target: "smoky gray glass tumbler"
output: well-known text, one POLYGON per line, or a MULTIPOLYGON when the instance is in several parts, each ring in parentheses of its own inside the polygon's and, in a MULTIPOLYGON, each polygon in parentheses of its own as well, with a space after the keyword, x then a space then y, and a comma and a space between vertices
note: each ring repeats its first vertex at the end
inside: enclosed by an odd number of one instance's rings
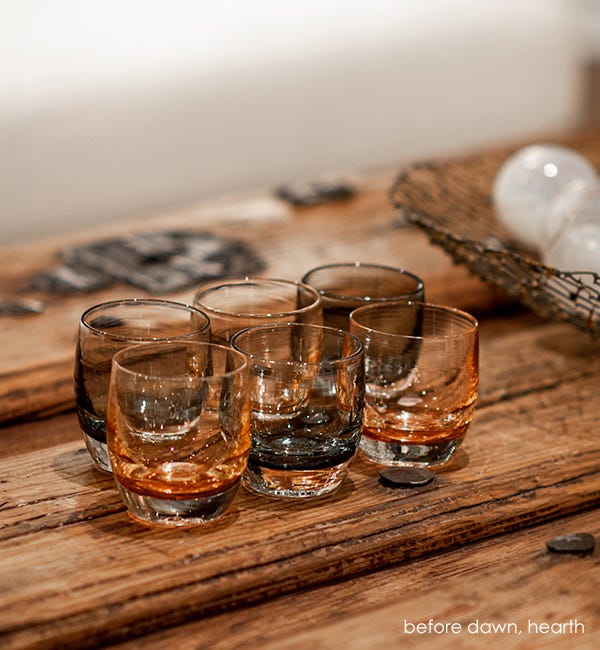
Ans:
POLYGON ((107 398, 112 359, 116 352, 132 345, 168 340, 210 341, 210 325, 208 317, 196 308, 176 302, 159 299, 125 299, 98 304, 85 311, 80 318, 74 373, 77 415, 86 446, 95 465, 103 471, 112 472, 107 448, 105 424, 107 398))
POLYGON ((256 493, 278 497, 313 497, 331 493, 340 486, 356 453, 362 425, 364 394, 364 373, 362 345, 358 339, 347 332, 326 327, 301 324, 259 326, 242 331, 233 337, 232 346, 249 357, 252 416, 252 443, 250 457, 243 481, 245 487, 256 493))

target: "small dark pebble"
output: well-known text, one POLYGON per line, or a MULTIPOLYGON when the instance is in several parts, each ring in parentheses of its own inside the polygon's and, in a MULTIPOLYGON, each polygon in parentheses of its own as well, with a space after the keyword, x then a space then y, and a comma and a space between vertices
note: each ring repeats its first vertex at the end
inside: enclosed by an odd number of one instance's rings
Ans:
POLYGON ((380 471, 380 483, 387 487, 419 487, 429 484, 435 477, 435 473, 429 470, 419 468, 405 467, 387 468, 380 471))
POLYGON ((565 553, 585 554, 592 553, 595 547, 595 539, 593 535, 589 533, 574 533, 555 537, 547 541, 546 545, 549 550, 554 552, 565 553))

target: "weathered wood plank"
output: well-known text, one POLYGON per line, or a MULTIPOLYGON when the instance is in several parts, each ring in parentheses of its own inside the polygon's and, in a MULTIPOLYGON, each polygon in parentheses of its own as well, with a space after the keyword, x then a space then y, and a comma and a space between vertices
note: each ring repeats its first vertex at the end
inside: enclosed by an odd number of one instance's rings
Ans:
POLYGON ((600 377, 600 341, 591 339, 588 335, 568 325, 533 321, 528 326, 522 321, 524 326, 509 333, 504 333, 503 321, 487 323, 484 319, 480 324, 481 342, 480 371, 480 395, 479 406, 493 403, 530 392, 542 390, 582 377, 600 377))
MULTIPOLYGON (((69 244, 91 241, 100 237, 167 227, 206 230, 243 240, 264 259, 266 265, 263 275, 298 280, 306 270, 319 264, 338 261, 371 261, 403 267, 414 271, 426 279, 428 299, 477 310, 482 313, 500 309, 508 303, 508 299, 461 268, 455 267, 445 253, 428 242, 424 234, 413 227, 400 227, 387 195, 395 171, 386 171, 364 177, 358 197, 342 204, 294 210, 266 195, 193 206, 178 213, 158 215, 154 219, 137 220, 60 240, 51 239, 24 247, 14 247, 2 250, 4 263, 0 276, 0 293, 10 293, 22 286, 33 273, 58 264, 56 252, 69 244)), ((73 406, 72 371, 78 320, 85 308, 102 301, 124 297, 141 296, 143 292, 122 286, 115 287, 85 295, 52 298, 43 314, 21 317, 0 318, 0 335, 12 345, 4 347, 0 360, 0 423, 26 416, 39 416, 73 406)), ((185 302, 193 302, 194 289, 164 296, 185 302)))
MULTIPOLYGON (((465 647, 574 648, 592 650, 600 645, 600 618, 596 596, 600 572, 598 565, 599 554, 586 558, 549 556, 539 532, 535 531, 525 542, 531 548, 523 563, 514 562, 512 546, 502 549, 510 561, 495 564, 494 569, 474 578, 433 583, 431 591, 412 596, 409 592, 392 604, 384 603, 377 609, 370 607, 368 612, 357 612, 350 618, 333 621, 324 628, 299 630, 296 634, 261 643, 260 647, 273 649, 284 647, 290 650, 299 650, 312 647, 361 649, 367 647, 387 647, 394 642, 408 648, 423 647, 432 648, 465 647), (420 634, 406 632, 406 623, 427 623, 431 620, 435 623, 458 623, 460 632, 420 634)), ((598 534, 598 515, 581 520, 598 534)), ((500 549, 495 549, 497 558, 501 556, 500 549)))
POLYGON ((314 589, 300 591, 251 607, 237 609, 112 646, 116 650, 157 650, 170 647, 180 650, 248 648, 317 648, 321 649, 414 647, 429 648, 433 642, 440 647, 594 648, 600 644, 600 615, 595 596, 600 575, 600 547, 591 556, 581 557, 549 555, 544 542, 558 534, 586 531, 600 539, 600 517, 593 510, 460 547, 453 550, 314 589), (528 634, 528 620, 536 622, 558 623, 577 620, 584 625, 585 634, 528 634), (457 622, 462 630, 457 634, 409 634, 404 631, 404 622, 427 622, 431 619, 436 622, 457 622), (468 626, 477 623, 516 623, 524 634, 470 632, 468 626))
POLYGON ((43 419, 26 420, 10 425, 4 425, 1 436, 0 451, 0 459, 30 451, 41 450, 70 441, 82 441, 81 434, 76 422, 76 417, 72 410, 43 419))
POLYGON ((377 482, 377 469, 359 460, 339 495, 313 503, 293 504, 240 493, 231 512, 211 527, 181 531, 146 528, 128 520, 108 479, 91 470, 79 443, 68 443, 49 450, 5 458, 1 465, 5 479, 0 517, 2 577, 0 631, 8 647, 28 647, 42 642, 79 646, 144 633, 201 615, 424 556, 600 504, 600 447, 595 434, 598 409, 597 377, 584 378, 481 408, 466 444, 453 469, 439 473, 433 485, 413 492, 389 490, 377 482))

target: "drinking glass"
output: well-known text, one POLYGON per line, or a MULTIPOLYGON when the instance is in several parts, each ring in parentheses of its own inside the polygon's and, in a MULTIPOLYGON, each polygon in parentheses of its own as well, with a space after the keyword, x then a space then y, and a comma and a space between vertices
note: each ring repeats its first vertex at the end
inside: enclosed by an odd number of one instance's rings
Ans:
POLYGON ((364 423, 360 445, 361 452, 367 459, 383 465, 409 465, 427 467, 441 466, 449 462, 464 439, 471 422, 478 394, 478 322, 470 314, 451 307, 411 302, 375 304, 357 309, 350 316, 351 330, 364 344, 366 393, 364 423))
POLYGON ((322 309, 320 295, 315 289, 301 283, 286 280, 255 278, 245 278, 214 282, 202 286, 195 296, 194 305, 209 316, 211 323, 211 336, 213 342, 227 344, 235 333, 248 327, 262 324, 295 322, 313 324, 322 324, 322 309))
POLYGON ((280 497, 312 497, 331 493, 340 486, 356 453, 361 430, 364 399, 364 372, 362 346, 359 340, 350 333, 327 327, 296 323, 292 324, 256 326, 237 333, 230 342, 233 347, 247 355, 250 363, 252 416, 252 447, 243 482, 248 489, 259 494, 280 497))
POLYGON ((116 352, 128 346, 162 340, 181 340, 208 341, 210 337, 210 326, 208 317, 195 307, 161 299, 126 299, 102 303, 87 309, 80 319, 74 374, 77 413, 80 426, 89 453, 97 468, 107 472, 111 471, 106 441, 105 420, 108 389, 112 358, 116 352))
POLYGON ((213 520, 225 512, 237 489, 246 465, 251 442, 248 365, 245 356, 227 347, 206 343, 164 341, 125 348, 113 356, 107 411, 107 436, 110 459, 117 486, 131 516, 145 522, 172 525, 198 524, 213 520))
POLYGON ((349 313, 354 309, 375 302, 407 300, 424 301, 424 283, 419 277, 408 271, 388 266, 355 262, 356 263, 337 263, 320 266, 306 272, 301 281, 315 288, 320 293, 323 305, 324 325, 349 330, 349 313))

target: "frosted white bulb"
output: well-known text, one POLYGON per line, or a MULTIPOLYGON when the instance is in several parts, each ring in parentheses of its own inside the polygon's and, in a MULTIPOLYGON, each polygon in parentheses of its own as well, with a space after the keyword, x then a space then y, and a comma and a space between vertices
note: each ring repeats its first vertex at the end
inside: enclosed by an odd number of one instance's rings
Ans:
POLYGON ((492 189, 492 198, 499 219, 515 239, 530 247, 540 249, 560 226, 557 213, 551 228, 547 222, 551 207, 559 195, 573 191, 579 186, 597 182, 598 177, 594 168, 580 153, 566 147, 557 145, 536 144, 528 146, 511 155, 503 164, 497 174, 492 189))
POLYGON ((579 192, 572 198, 570 209, 564 211, 566 219, 560 231, 556 234, 542 253, 543 260, 546 265, 567 271, 592 271, 600 274, 600 182, 579 192))
POLYGON ((539 245, 542 252, 547 249, 565 226, 571 221, 577 217, 581 210, 589 210, 593 214, 594 208, 590 206, 586 207, 586 203, 591 200, 600 187, 600 177, 592 181, 588 180, 584 181, 580 179, 574 182, 567 188, 559 193, 549 208, 546 219, 541 225, 541 237, 539 245))
POLYGON ((587 272, 592 271, 600 275, 600 223, 598 224, 578 224, 566 227, 554 244, 544 255, 544 263, 548 266, 567 271, 580 272, 587 272))

